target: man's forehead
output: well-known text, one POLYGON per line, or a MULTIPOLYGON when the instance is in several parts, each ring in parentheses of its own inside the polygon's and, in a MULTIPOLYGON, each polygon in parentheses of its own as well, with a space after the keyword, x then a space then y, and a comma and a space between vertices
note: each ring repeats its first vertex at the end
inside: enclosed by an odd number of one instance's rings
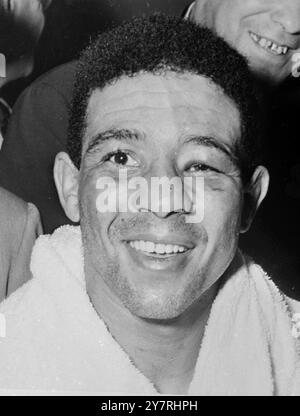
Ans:
POLYGON ((170 106, 170 100, 176 104, 189 103, 191 98, 197 99, 201 98, 201 94, 208 93, 213 97, 222 94, 221 90, 206 77, 199 75, 187 73, 181 73, 167 72, 163 74, 142 73, 132 77, 128 77, 124 76, 101 90, 97 89, 92 93, 87 111, 91 111, 93 107, 101 107, 107 110, 122 109, 127 102, 129 106, 135 107, 134 104, 138 105, 143 103, 147 105, 148 101, 151 105, 153 102, 158 106, 170 106))
POLYGON ((87 126, 86 137, 91 137, 99 133, 99 128, 103 127, 103 129, 115 127, 114 122, 120 120, 134 119, 146 114, 157 116, 162 111, 179 115, 186 114, 186 121, 191 121, 211 122, 213 115, 217 115, 218 120, 240 131, 240 114, 232 100, 224 94, 220 87, 204 76, 186 73, 167 72, 163 74, 142 73, 132 77, 123 77, 101 90, 97 89, 93 92, 90 98, 87 111, 87 126), (224 113, 224 120, 220 119, 224 113))

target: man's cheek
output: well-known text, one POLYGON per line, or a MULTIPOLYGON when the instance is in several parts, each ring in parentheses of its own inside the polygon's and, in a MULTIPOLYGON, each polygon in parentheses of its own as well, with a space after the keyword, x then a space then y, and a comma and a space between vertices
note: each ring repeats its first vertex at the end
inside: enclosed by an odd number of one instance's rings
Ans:
POLYGON ((79 196, 80 204, 84 211, 96 214, 97 210, 97 200, 99 192, 97 189, 97 176, 91 172, 85 172, 81 179, 79 187, 79 196))
POLYGON ((239 184, 233 179, 225 177, 217 177, 213 178, 204 178, 204 190, 202 195, 204 196, 205 206, 210 208, 210 210, 217 211, 231 211, 235 205, 239 203, 241 196, 241 188, 239 184))
POLYGON ((221 235, 225 230, 228 235, 236 232, 240 219, 241 206, 242 202, 239 192, 232 192, 228 194, 225 190, 222 191, 206 193, 204 204, 204 216, 203 225, 216 235, 221 235))
POLYGON ((98 254, 97 256, 109 258, 114 258, 118 253, 120 241, 120 236, 115 233, 113 225, 116 218, 117 214, 110 213, 104 214, 100 213, 95 209, 87 210, 87 215, 82 223, 82 227, 85 231, 88 236, 89 243, 93 246, 98 254))
POLYGON ((222 220, 220 222, 220 226, 218 230, 218 234, 221 242, 222 239, 224 247, 229 250, 231 248, 235 247, 238 241, 240 228, 240 204, 237 203, 232 205, 226 209, 226 205, 225 204, 223 213, 222 220))
POLYGON ((85 192, 80 195, 80 204, 81 218, 87 219, 91 222, 91 218, 97 216, 96 201, 95 203, 96 197, 97 196, 90 193, 85 191, 85 192))

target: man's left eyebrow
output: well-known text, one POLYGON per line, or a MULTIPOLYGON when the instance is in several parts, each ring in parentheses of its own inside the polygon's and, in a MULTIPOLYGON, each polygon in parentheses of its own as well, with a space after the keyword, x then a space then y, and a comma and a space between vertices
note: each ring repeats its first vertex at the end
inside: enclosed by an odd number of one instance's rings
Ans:
POLYGON ((190 143, 194 143, 200 145, 214 148, 222 152, 232 160, 232 162, 237 163, 238 161, 237 155, 236 155, 234 150, 230 148, 219 142, 216 138, 208 136, 192 136, 185 141, 185 144, 190 143))
POLYGON ((137 132, 127 129, 110 129, 96 135, 96 136, 91 139, 87 149, 86 152, 89 153, 91 152, 100 145, 109 140, 123 141, 127 141, 134 140, 136 141, 140 139, 140 134, 139 136, 137 132))

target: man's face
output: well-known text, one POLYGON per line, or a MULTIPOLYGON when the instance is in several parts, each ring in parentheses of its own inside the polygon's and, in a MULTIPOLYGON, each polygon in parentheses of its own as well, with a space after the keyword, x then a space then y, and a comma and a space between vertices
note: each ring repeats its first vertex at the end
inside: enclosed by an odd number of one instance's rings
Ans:
POLYGON ((292 55, 300 50, 300 0, 197 0, 192 15, 193 20, 212 29, 243 55, 248 58, 251 69, 261 78, 276 84, 281 82, 291 74, 292 64, 292 55))
POLYGON ((94 293, 104 284, 109 288, 109 293, 133 313, 143 318, 168 319, 179 316, 221 277, 235 256, 243 202, 243 191, 240 173, 235 161, 235 148, 241 133, 239 112, 231 100, 217 87, 205 77, 188 74, 168 73, 164 75, 141 74, 133 78, 124 78, 100 91, 94 91, 88 105, 87 127, 83 145, 83 153, 79 191, 81 222, 85 252, 85 263, 93 273, 87 275, 87 290, 94 293), (116 212, 100 213, 97 209, 97 180, 104 177, 112 178, 118 186, 119 170, 127 171, 128 178, 145 178, 148 184, 152 178, 171 178, 202 177, 204 181, 204 220, 198 223, 188 223, 191 209, 173 210, 154 212, 150 206, 143 206, 139 212, 116 212))

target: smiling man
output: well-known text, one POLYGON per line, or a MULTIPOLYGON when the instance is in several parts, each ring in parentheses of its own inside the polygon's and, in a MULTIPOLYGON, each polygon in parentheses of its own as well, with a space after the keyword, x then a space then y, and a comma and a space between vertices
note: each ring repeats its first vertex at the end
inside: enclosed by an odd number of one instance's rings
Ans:
MULTIPOLYGON (((268 173, 256 160, 258 135, 255 97, 246 62, 220 38, 190 22, 162 16, 154 16, 147 19, 136 19, 102 36, 83 53, 78 69, 69 130, 68 153, 59 153, 56 158, 54 175, 61 203, 70 220, 80 223, 80 227, 64 226, 50 236, 41 237, 34 248, 31 264, 33 279, 2 305, 0 311, 6 322, 7 334, 0 344, 0 387, 3 393, 25 391, 31 394, 53 392, 87 393, 229 395, 290 395, 299 393, 297 342, 298 328, 294 307, 265 275, 261 268, 237 251, 239 234, 247 230, 268 189, 268 173), (156 208, 140 194, 133 209, 100 211, 98 201, 103 190, 98 186, 99 178, 116 185, 120 191, 115 197, 124 199, 124 185, 119 177, 126 172, 128 180, 145 181, 151 189, 152 178, 169 179, 170 208, 163 204, 165 195, 160 195, 156 208), (198 222, 190 222, 198 197, 204 200, 204 218, 198 222), (197 193, 197 187, 177 188, 172 179, 185 183, 187 178, 204 184, 203 192, 197 193)), ((134 189, 128 185, 126 199, 131 201, 134 189)))
POLYGON ((294 65, 292 58, 300 49, 300 2, 296 0, 196 0, 189 12, 190 19, 213 30, 222 37, 234 48, 247 58, 251 69, 257 76, 272 84, 277 84, 283 81, 292 73, 294 65))
MULTIPOLYGON (((52 169, 56 153, 66 149, 66 142, 69 111, 73 88, 76 62, 72 62, 54 69, 41 77, 25 90, 15 105, 14 110, 0 157, 0 185, 6 188, 25 200, 32 201, 40 211, 45 232, 53 232, 58 226, 72 223, 64 213, 58 200, 52 176, 52 169), (39 175, 34 174, 38 171, 39 175)), ((300 51, 300 0, 197 0, 192 6, 186 16, 198 24, 206 26, 227 41, 234 48, 249 59, 251 69, 261 78, 272 84, 282 83, 293 71, 295 64, 292 60, 293 53, 300 51), (263 48, 250 37, 250 32, 259 37, 259 42, 265 43, 265 38, 269 47, 263 48), (274 43, 283 48, 280 55, 271 50, 274 43), (286 46, 290 48, 284 56, 286 46), (272 41, 271 49, 268 41, 272 41)), ((175 11, 170 8, 170 14, 175 11)))

